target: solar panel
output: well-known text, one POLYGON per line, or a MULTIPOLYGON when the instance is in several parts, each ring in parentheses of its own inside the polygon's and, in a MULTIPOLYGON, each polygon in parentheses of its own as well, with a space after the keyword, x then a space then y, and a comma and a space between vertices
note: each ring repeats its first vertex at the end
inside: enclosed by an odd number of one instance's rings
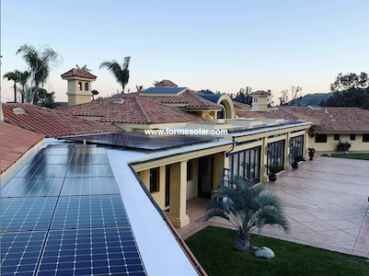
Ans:
POLYGON ((33 231, 31 232, 5 233, 0 236, 0 244, 1 248, 0 253, 0 275, 4 276, 7 275, 33 275, 33 273, 36 269, 43 245, 45 240, 46 232, 37 232, 33 231))
POLYGON ((143 91, 145 95, 146 94, 162 94, 171 95, 175 95, 185 90, 187 88, 185 87, 149 87, 143 91))
POLYGON ((46 243, 45 249, 40 262, 39 271, 38 275, 97 275, 145 275, 144 270, 133 235, 129 227, 125 228, 109 228, 68 230, 60 231, 50 231, 46 243))
POLYGON ((213 137, 199 136, 151 136, 139 133, 133 133, 121 132, 123 133, 104 134, 81 136, 68 138, 68 140, 98 144, 105 145, 122 147, 153 151, 154 150, 161 150, 173 148, 183 146, 208 142, 218 139, 213 137))
POLYGON ((65 178, 60 177, 54 178, 56 177, 32 177, 31 179, 25 178, 14 178, 1 188, 0 197, 9 197, 42 196, 58 196, 60 192, 64 179, 65 178))
POLYGON ((84 165, 80 166, 78 165, 74 165, 76 166, 71 166, 66 176, 69 177, 112 177, 113 175, 111 169, 109 165, 84 165))
POLYGON ((114 178, 114 177, 69 177, 65 179, 61 195, 86 195, 107 194, 119 194, 119 188, 114 178))
POLYGON ((12 232, 36 230, 48 230, 53 212, 55 207, 57 198, 55 197, 30 197, 28 198, 4 198, 0 199, 0 232, 12 232))
POLYGON ((146 275, 145 271, 120 194, 119 188, 112 173, 104 148, 75 144, 63 144, 50 146, 42 150, 26 164, 24 168, 1 189, 0 200, 0 227, 1 275, 142 275, 146 275))
POLYGON ((77 229, 95 227, 95 228, 104 227, 119 227, 128 225, 128 221, 120 195, 105 195, 101 196, 75 196, 61 197, 56 208, 51 229, 77 229))
POLYGON ((43 164, 45 163, 39 161, 25 166, 24 168, 17 173, 16 177, 27 178, 31 178, 36 176, 39 177, 64 177, 65 174, 67 170, 67 165, 51 165, 43 164))
POLYGON ((107 155, 102 153, 97 153, 93 154, 89 153, 77 153, 79 154, 75 154, 72 159, 71 162, 73 165, 91 165, 104 164, 108 164, 109 162, 107 155))

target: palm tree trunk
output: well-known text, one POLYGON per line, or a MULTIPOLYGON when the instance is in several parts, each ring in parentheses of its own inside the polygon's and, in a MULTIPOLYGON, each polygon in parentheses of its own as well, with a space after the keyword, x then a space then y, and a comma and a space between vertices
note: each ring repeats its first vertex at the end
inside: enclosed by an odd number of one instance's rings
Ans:
POLYGON ((126 93, 125 92, 125 84, 122 84, 122 94, 126 93))
POLYGON ((14 101, 16 104, 17 100, 16 85, 16 84, 15 80, 14 82, 13 88, 14 90, 14 101))
POLYGON ((22 91, 21 98, 21 102, 24 103, 25 97, 25 85, 22 85, 22 91))
POLYGON ((250 237, 249 233, 244 233, 243 231, 239 231, 238 234, 238 236, 234 243, 235 248, 240 251, 251 251, 252 247, 251 244, 250 237))

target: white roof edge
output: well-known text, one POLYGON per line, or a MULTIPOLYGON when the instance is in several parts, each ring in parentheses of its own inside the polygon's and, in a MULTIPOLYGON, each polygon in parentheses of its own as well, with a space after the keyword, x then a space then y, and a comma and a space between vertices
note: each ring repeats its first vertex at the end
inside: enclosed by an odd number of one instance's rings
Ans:
POLYGON ((147 274, 151 276, 164 276, 181 275, 185 276, 198 275, 197 271, 182 247, 176 239, 168 225, 142 188, 135 175, 129 166, 129 161, 143 155, 142 153, 125 151, 117 149, 107 149, 107 153, 114 176, 118 184, 127 213, 147 274))

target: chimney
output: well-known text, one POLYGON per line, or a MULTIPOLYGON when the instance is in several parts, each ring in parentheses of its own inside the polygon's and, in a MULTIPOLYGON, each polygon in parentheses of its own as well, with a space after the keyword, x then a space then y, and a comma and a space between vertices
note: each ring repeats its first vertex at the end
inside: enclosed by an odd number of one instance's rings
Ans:
POLYGON ((268 111, 269 99, 271 95, 270 91, 267 91, 259 90, 252 93, 252 106, 251 111, 257 111, 264 112, 268 111))

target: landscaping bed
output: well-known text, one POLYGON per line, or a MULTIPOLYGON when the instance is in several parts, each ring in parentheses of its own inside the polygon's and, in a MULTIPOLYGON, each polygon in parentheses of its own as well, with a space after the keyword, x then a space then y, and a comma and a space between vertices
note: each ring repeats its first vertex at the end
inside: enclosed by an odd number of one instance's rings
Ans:
POLYGON ((230 276, 235 275, 239 276, 243 275, 252 276, 272 276, 276 275, 283 276, 349 276, 353 275, 358 276, 369 275, 369 263, 367 259, 328 251, 312 247, 266 237, 254 235, 252 237, 252 242, 257 246, 266 246, 272 249, 276 255, 275 259, 268 260, 258 259, 249 253, 236 251, 233 247, 234 232, 227 229, 213 227, 209 227, 194 235, 186 241, 188 245, 209 276, 222 275, 230 276))
POLYGON ((365 160, 369 160, 369 153, 333 153, 329 155, 331 156, 329 157, 341 158, 352 159, 365 160))

